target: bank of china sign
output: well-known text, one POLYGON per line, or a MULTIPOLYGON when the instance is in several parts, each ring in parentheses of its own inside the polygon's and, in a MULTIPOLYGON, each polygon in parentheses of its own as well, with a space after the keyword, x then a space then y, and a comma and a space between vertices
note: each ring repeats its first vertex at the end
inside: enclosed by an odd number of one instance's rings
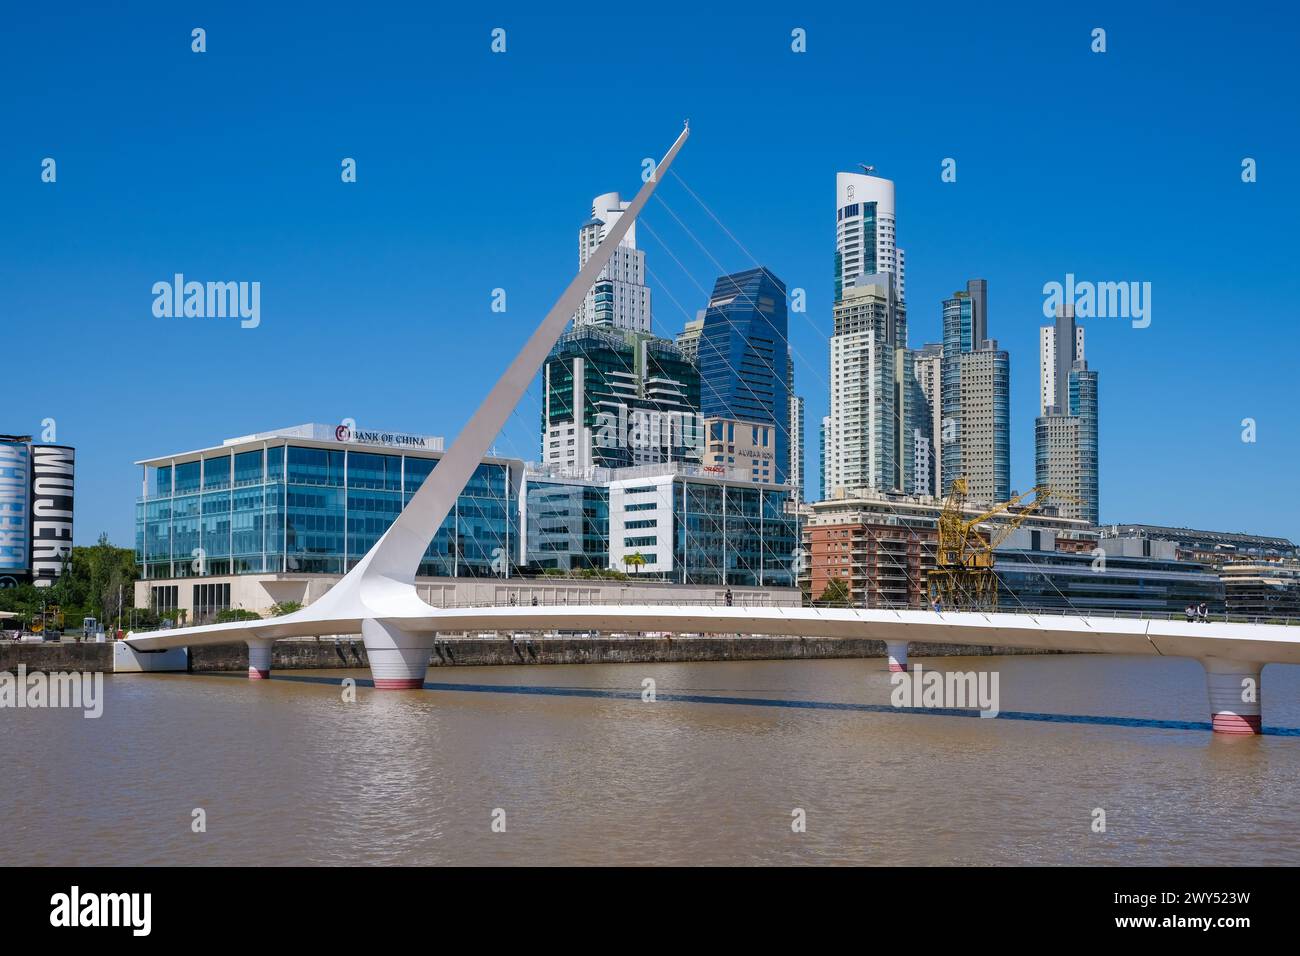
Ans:
POLYGON ((397 447, 429 448, 431 442, 425 437, 406 434, 353 429, 347 425, 338 425, 335 430, 335 439, 340 442, 370 444, 397 447))

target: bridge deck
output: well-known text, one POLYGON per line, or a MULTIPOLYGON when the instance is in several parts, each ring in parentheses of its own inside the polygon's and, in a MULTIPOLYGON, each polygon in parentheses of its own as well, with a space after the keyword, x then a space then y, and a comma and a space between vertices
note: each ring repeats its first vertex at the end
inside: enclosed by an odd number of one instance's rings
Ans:
MULTIPOLYGON (((991 645, 1036 649, 1212 658, 1255 663, 1300 663, 1300 628, 1269 624, 1164 620, 1024 613, 942 612, 923 610, 683 605, 566 605, 412 609, 414 613, 377 617, 411 632, 458 632, 566 630, 607 632, 732 633, 794 637, 835 637, 964 645, 991 645)), ((129 636, 128 643, 140 650, 361 632, 361 618, 297 620, 298 614, 279 619, 195 626, 129 636)))

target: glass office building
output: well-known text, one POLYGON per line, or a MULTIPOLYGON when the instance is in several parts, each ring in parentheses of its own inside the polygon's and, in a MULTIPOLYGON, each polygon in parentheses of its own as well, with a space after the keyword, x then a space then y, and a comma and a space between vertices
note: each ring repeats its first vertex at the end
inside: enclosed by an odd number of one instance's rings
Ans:
POLYGON ((1224 605, 1224 585, 1216 574, 1203 565, 1175 560, 1107 555, 1102 566, 1090 552, 1077 553, 1012 549, 1000 549, 995 552, 995 568, 999 584, 999 605, 1008 610, 1039 608, 1103 613, 1110 611, 1133 614, 1181 615, 1189 604, 1205 602, 1214 613, 1221 613, 1224 605))
POLYGON ((679 480, 673 494, 679 503, 674 523, 674 562, 678 568, 674 579, 687 584, 714 584, 795 587, 794 559, 799 533, 797 517, 785 510, 790 492, 765 490, 762 486, 737 486, 679 480))
POLYGON ((794 566, 799 537, 799 515, 789 507, 790 487, 719 476, 699 466, 674 464, 617 470, 609 474, 609 562, 612 567, 659 580, 681 584, 792 587, 795 583, 794 566))
POLYGON ((580 469, 591 467, 613 468, 662 461, 698 458, 698 417, 700 402, 700 376, 694 365, 674 342, 643 334, 580 325, 560 337, 543 366, 542 463, 580 469))
POLYGON ((799 536, 799 516, 789 503, 790 487, 720 474, 723 470, 676 461, 618 469, 593 468, 580 475, 547 465, 528 466, 524 496, 527 565, 531 571, 611 568, 644 580, 687 585, 793 587, 795 554, 799 536))
POLYGON ((609 565, 609 490, 606 482, 548 473, 546 469, 526 473, 524 497, 525 557, 529 571, 603 569, 609 565))
POLYGON ((775 482, 787 483, 790 470, 790 393, 788 379, 788 319, 785 284, 764 267, 718 278, 699 335, 697 360, 700 378, 700 412, 706 418, 719 418, 774 425, 776 433, 775 482))
MULTIPOLYGON (((442 439, 383 432, 355 432, 342 426, 306 425, 227 441, 223 446, 137 462, 144 467, 144 493, 137 503, 136 552, 143 580, 250 574, 341 574, 351 569, 387 529, 442 457, 442 439)), ((513 571, 512 550, 519 551, 518 497, 523 462, 488 457, 478 467, 430 545, 418 570, 420 576, 507 576, 513 571)))

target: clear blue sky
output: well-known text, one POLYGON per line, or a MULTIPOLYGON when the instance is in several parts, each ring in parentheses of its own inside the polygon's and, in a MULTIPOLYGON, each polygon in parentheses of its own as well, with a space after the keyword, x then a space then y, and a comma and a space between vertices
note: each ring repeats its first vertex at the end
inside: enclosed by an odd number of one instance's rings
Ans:
MULTIPOLYGON (((1138 330, 1119 318, 1086 321, 1089 362, 1101 373, 1101 518, 1300 536, 1298 490, 1296 232, 1300 201, 1295 13, 1286 7, 1103 3, 1059 13, 1048 5, 896 4, 674 6, 604 3, 544 16, 502 6, 449 15, 440 4, 323 4, 290 12, 265 4, 134 3, 75 15, 30 4, 8 10, 0 48, 4 135, 0 158, 0 431, 38 431, 47 416, 79 451, 77 540, 132 543, 138 459, 218 443, 222 438, 312 420, 453 436, 505 362, 576 270, 576 232, 597 192, 637 189, 642 157, 661 155, 688 116, 694 132, 676 170, 748 249, 790 286, 807 289, 808 314, 791 316, 798 390, 808 398, 807 453, 817 460, 817 423, 825 410, 832 285, 835 172, 866 161, 897 182, 898 240, 906 250, 912 345, 939 338, 940 301, 974 275, 989 279, 990 331, 1012 353, 1012 486, 1031 485, 1043 282, 1065 278, 1152 282, 1152 326, 1138 330), (179 272, 194 279, 261 281, 261 327, 243 331, 234 320, 154 318, 150 286, 179 272), (341 158, 357 159, 358 183, 340 183, 341 158), (507 29, 507 53, 490 53, 491 28, 507 29), (1242 157, 1257 159, 1259 182, 1241 183, 1242 157), (205 27, 209 52, 191 53, 190 30, 205 27), (792 28, 807 29, 808 53, 790 52, 792 28), (1107 29, 1107 53, 1090 52, 1092 28, 1107 29), (45 156, 57 159, 57 184, 39 181, 45 156), (489 311, 494 287, 507 289, 508 312, 489 311), (957 159, 958 182, 940 182, 943 158, 957 159), (1240 440, 1245 417, 1257 420, 1258 441, 1240 440)), ((684 267, 643 229, 659 334, 674 335, 703 302, 715 276, 753 263, 671 178, 659 193, 712 255, 706 255, 657 202, 643 216, 684 267)), ((535 458, 539 414, 535 389, 501 438, 498 452, 535 458)))

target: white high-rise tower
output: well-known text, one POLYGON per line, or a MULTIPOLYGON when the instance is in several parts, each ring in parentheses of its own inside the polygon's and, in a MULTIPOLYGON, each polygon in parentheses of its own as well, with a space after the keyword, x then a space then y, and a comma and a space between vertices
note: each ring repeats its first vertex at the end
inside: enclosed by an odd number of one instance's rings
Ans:
MULTIPOLYGON (((590 325, 649 334, 651 326, 650 290, 645 283, 645 253, 637 249, 634 223, 608 261, 574 317, 575 326, 590 325)), ((630 203, 621 201, 619 192, 601 194, 593 200, 591 218, 579 230, 579 268, 583 267, 609 231, 622 216, 630 203)))
POLYGON ((905 301, 905 272, 904 251, 896 246, 894 184, 891 180, 868 174, 840 172, 836 176, 837 207, 835 301, 843 299, 843 290, 858 284, 859 279, 877 273, 890 273, 894 277, 899 302, 905 301))
POLYGON ((914 411, 915 372, 907 358, 906 307, 904 301, 904 255, 895 242, 894 182, 870 174, 836 173, 836 257, 832 335, 830 339, 830 412, 826 425, 823 470, 827 493, 850 492, 865 488, 881 491, 910 491, 915 485, 914 411))

